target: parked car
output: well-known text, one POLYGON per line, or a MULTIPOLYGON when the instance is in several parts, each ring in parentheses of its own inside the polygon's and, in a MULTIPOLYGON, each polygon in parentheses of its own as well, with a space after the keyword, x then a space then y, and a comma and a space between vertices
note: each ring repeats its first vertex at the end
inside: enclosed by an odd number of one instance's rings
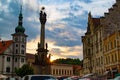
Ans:
POLYGON ((118 76, 113 79, 115 80, 120 80, 120 76, 118 76))
POLYGON ((78 76, 71 76, 65 79, 63 80, 79 80, 81 78, 78 76))
POLYGON ((22 80, 57 80, 54 76, 50 75, 27 75, 23 77, 22 80))
POLYGON ((58 75, 57 80, 64 80, 70 76, 59 76, 58 75))

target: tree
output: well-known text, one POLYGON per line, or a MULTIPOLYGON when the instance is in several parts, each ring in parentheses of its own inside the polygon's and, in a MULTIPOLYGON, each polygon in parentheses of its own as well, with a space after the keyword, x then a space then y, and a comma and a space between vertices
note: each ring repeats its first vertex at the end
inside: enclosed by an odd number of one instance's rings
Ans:
POLYGON ((78 65, 82 65, 82 61, 81 61, 77 58, 78 59, 66 58, 67 59, 59 58, 61 59, 57 59, 52 62, 54 63, 63 64, 67 64, 78 65))
POLYGON ((27 64, 23 65, 21 68, 15 69, 15 74, 16 72, 17 76, 20 76, 21 78, 26 75, 34 74, 34 71, 32 67, 31 67, 27 64))

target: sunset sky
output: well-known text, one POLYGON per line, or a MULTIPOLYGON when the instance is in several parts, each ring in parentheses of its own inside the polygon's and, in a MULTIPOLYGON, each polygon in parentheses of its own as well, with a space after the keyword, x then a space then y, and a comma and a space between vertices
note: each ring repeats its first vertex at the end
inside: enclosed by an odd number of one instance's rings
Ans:
POLYGON ((84 34, 86 31, 88 15, 89 12, 91 12, 92 16, 95 17, 99 17, 104 16, 104 13, 109 11, 107 10, 112 7, 112 6, 115 2, 115 0, 0 0, 0 36, 2 40, 8 40, 12 39, 12 38, 11 34, 15 33, 15 29, 18 24, 18 16, 20 11, 20 7, 22 4, 23 21, 23 25, 26 30, 25 33, 26 34, 28 35, 27 42, 27 53, 31 53, 34 54, 36 53, 37 45, 37 44, 40 40, 40 30, 39 13, 42 6, 46 7, 45 8, 45 12, 47 13, 47 20, 45 28, 46 28, 46 35, 45 33, 46 40, 45 40, 48 44, 49 54, 52 54, 51 59, 64 58, 79 58, 81 61, 83 58, 83 54, 82 47, 81 36, 84 36, 84 34))

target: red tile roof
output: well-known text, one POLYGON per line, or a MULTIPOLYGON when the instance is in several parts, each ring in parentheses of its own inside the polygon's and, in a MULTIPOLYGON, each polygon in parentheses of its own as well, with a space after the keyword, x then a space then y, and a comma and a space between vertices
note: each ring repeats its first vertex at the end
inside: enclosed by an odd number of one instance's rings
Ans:
POLYGON ((11 40, 7 40, 9 41, 0 41, 0 54, 1 54, 14 42, 11 40))
POLYGON ((35 54, 27 53, 26 54, 26 58, 29 59, 35 59, 35 54))

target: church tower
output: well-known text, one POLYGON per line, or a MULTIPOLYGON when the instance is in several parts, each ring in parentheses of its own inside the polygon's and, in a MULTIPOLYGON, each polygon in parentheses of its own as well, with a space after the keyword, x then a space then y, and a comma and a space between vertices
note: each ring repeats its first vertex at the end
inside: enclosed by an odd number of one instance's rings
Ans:
POLYGON ((48 53, 48 48, 47 50, 48 47, 47 42, 45 45, 45 24, 47 20, 46 17, 47 16, 44 10, 45 9, 43 6, 41 12, 40 10, 40 15, 39 19, 41 24, 41 28, 40 32, 41 30, 40 37, 40 43, 38 43, 38 47, 36 56, 35 60, 35 64, 39 65, 40 68, 39 73, 40 74, 49 74, 49 67, 50 61, 50 57, 47 57, 48 53))
POLYGON ((23 32, 25 32, 25 28, 23 26, 23 22, 22 21, 23 17, 22 12, 22 5, 20 11, 19 16, 18 25, 15 29, 15 33, 13 35, 12 33, 13 45, 13 58, 14 60, 13 61, 14 65, 13 63, 14 68, 19 68, 25 64, 26 64, 26 43, 27 35, 23 32))

